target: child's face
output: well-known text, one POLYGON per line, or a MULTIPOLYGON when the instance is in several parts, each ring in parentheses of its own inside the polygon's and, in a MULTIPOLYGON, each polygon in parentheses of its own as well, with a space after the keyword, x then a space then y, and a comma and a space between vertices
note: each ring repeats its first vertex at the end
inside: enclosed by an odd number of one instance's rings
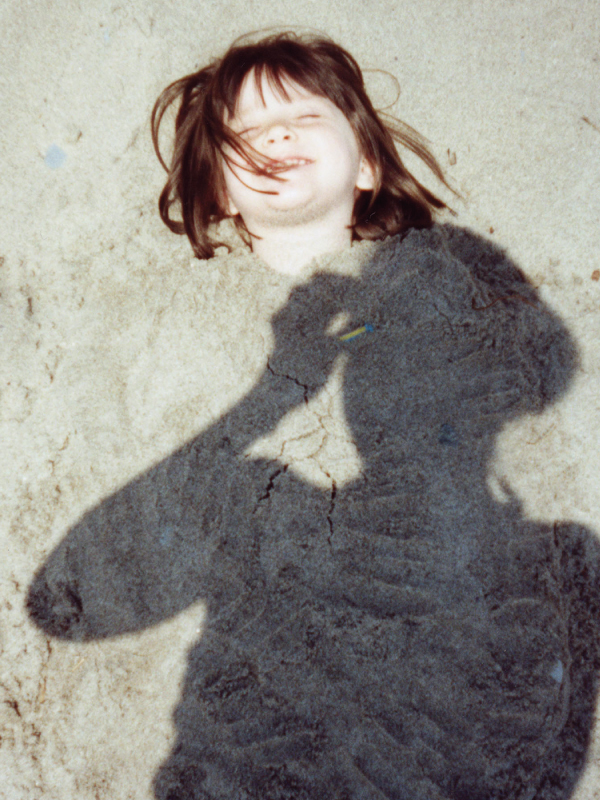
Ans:
POLYGON ((263 78, 261 95, 251 71, 242 84, 235 116, 226 123, 256 150, 272 160, 277 175, 286 180, 280 181, 268 175, 258 175, 233 152, 233 169, 227 163, 223 164, 229 213, 241 215, 248 228, 296 225, 333 215, 337 218, 345 217, 350 225, 355 200, 359 191, 373 188, 372 168, 362 156, 354 131, 341 110, 325 97, 311 94, 297 84, 283 80, 289 99, 284 98, 263 78))

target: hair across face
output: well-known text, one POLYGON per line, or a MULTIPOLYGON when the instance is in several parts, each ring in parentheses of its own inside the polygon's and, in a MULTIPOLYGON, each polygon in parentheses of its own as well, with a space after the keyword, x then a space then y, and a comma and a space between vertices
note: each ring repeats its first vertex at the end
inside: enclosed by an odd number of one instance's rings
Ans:
MULTIPOLYGON (((158 98, 152 114, 153 139, 158 156, 168 173, 168 179, 159 199, 160 218, 175 232, 187 235, 197 256, 202 259, 212 256, 219 243, 212 238, 210 228, 229 215, 230 207, 223 166, 243 163, 249 174, 274 177, 270 157, 253 146, 251 138, 231 124, 237 117, 242 89, 250 73, 264 102, 264 88, 289 101, 290 85, 310 96, 324 98, 343 114, 354 134, 361 156, 367 160, 372 172, 372 188, 359 194, 354 205, 352 222, 353 238, 379 239, 416 227, 430 227, 435 210, 446 205, 417 181, 405 167, 396 147, 396 141, 420 157, 441 181, 446 183, 438 164, 417 132, 397 119, 379 117, 367 96, 360 67, 349 53, 326 37, 304 36, 286 32, 269 36, 254 42, 236 40, 224 56, 204 68, 173 83, 158 98), (180 105, 176 116, 173 154, 169 166, 163 161, 158 146, 159 131, 165 112, 176 101, 180 105), (172 208, 179 205, 181 221, 172 217, 172 208)), ((246 233, 242 214, 234 217, 242 234, 246 233)))
POLYGON ((233 116, 226 121, 232 131, 241 138, 245 149, 251 152, 243 159, 226 147, 223 166, 229 213, 240 216, 254 237, 257 227, 287 227, 319 220, 327 226, 349 226, 356 198, 363 191, 371 191, 374 185, 373 172, 367 160, 362 156, 354 130, 341 110, 325 96, 312 93, 285 78, 281 84, 269 83, 264 73, 259 83, 255 71, 250 71, 243 82, 233 116), (251 162, 255 158, 265 165, 258 168, 251 162))

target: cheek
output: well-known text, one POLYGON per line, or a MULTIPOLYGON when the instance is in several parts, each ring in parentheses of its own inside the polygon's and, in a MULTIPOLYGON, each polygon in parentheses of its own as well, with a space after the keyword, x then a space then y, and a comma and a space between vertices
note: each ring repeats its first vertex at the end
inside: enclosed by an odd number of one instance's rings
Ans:
POLYGON ((338 132, 338 135, 330 139, 331 164, 350 177, 350 175, 354 176, 358 171, 361 161, 360 151, 357 143, 354 138, 338 132))
POLYGON ((226 164, 222 164, 221 198, 222 206, 226 214, 233 216, 240 214, 236 204, 240 196, 240 189, 244 189, 242 185, 226 164))

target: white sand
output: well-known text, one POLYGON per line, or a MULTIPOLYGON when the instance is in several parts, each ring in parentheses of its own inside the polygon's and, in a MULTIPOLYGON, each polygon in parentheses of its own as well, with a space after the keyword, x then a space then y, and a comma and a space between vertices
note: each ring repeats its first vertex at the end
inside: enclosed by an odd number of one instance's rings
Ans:
MULTIPOLYGON (((568 520, 600 533, 599 404, 600 266, 600 8, 594 0, 500 3, 451 0, 337 3, 156 2, 39 4, 12 1, 1 9, 2 40, 1 206, 2 454, 2 616, 0 622, 0 798, 8 800, 91 800, 95 798, 152 799, 152 780, 176 740, 172 715, 180 697, 187 655, 202 629, 202 602, 149 630, 81 645, 45 637, 30 621, 23 605, 33 574, 82 514, 157 463, 220 417, 251 389, 272 343, 265 308, 244 323, 265 338, 261 349, 246 348, 238 322, 214 270, 190 269, 190 247, 161 226, 155 205, 164 178, 151 150, 148 122, 153 101, 167 83, 219 54, 237 34, 268 25, 295 24, 317 26, 349 49, 363 67, 388 70, 397 76, 403 91, 394 112, 425 134, 463 197, 456 224, 468 226, 505 249, 539 289, 540 298, 563 320, 580 350, 580 365, 565 396, 539 416, 512 421, 500 435, 491 489, 500 494, 503 479, 523 501, 523 513, 537 524, 568 520), (199 342, 207 355, 198 363, 199 342)), ((339 406, 325 397, 336 445, 316 467, 309 458, 320 442, 289 453, 302 479, 323 490, 326 471, 348 469, 339 482, 353 478, 358 464, 339 406)), ((600 741, 593 737, 584 773, 572 797, 583 800, 597 796, 600 741)), ((393 84, 380 75, 372 75, 373 94, 383 106, 394 99, 393 84)), ((256 445, 255 455, 274 459, 282 449, 276 440, 256 445)))

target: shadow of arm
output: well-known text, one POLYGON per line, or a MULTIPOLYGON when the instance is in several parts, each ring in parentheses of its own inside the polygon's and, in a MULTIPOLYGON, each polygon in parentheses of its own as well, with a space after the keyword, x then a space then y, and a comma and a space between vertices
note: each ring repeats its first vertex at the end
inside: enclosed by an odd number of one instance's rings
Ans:
POLYGON ((326 383, 339 350, 337 342, 323 335, 325 327, 338 308, 338 282, 329 289, 334 299, 329 301, 319 278, 314 283, 297 291, 273 321, 277 344, 267 367, 256 386, 219 421, 163 461, 91 510, 74 526, 38 572, 30 588, 27 604, 32 621, 49 635, 64 639, 83 641, 139 631, 175 615, 193 603, 204 599, 220 608, 238 598, 246 583, 243 573, 252 559, 253 513, 268 484, 273 465, 244 457, 248 445, 273 429, 287 412, 304 403, 326 383))

